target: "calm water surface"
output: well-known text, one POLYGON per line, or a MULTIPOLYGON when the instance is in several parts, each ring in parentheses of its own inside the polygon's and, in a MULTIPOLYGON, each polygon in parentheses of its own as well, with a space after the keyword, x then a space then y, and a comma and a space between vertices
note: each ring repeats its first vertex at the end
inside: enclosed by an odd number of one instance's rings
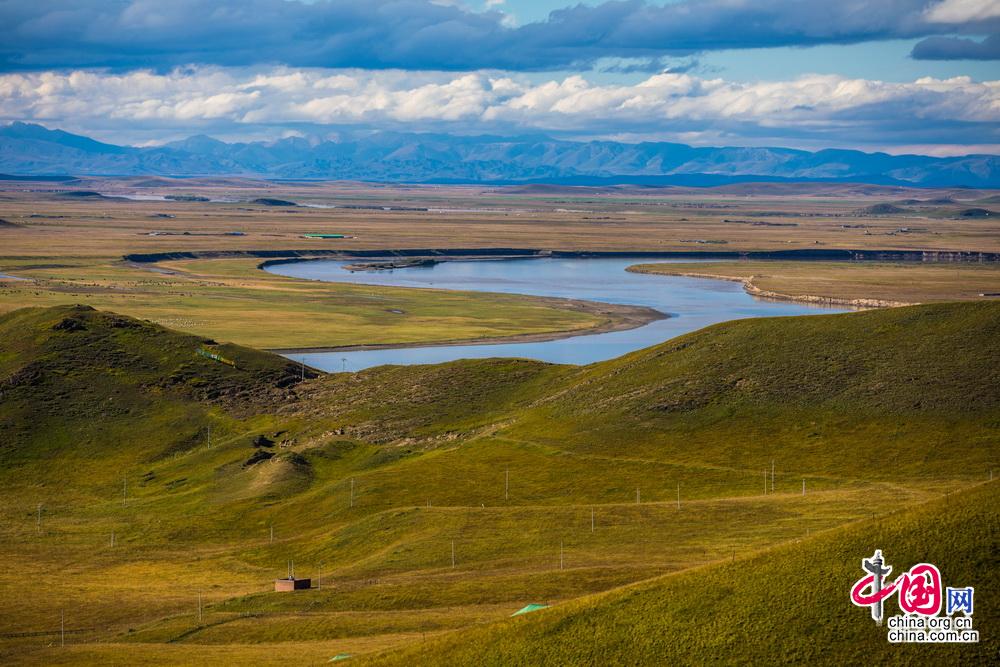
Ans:
POLYGON ((739 283, 719 280, 627 273, 625 268, 637 263, 661 260, 623 258, 547 258, 477 261, 448 261, 429 267, 417 267, 375 272, 350 272, 342 268, 351 261, 306 261, 272 266, 266 269, 272 273, 305 279, 375 285, 496 292, 561 297, 650 307, 671 316, 635 329, 600 334, 582 335, 553 341, 480 345, 459 345, 298 354, 285 355, 325 371, 353 371, 384 364, 427 364, 465 358, 518 357, 557 363, 585 364, 616 357, 719 322, 743 318, 841 312, 845 309, 757 299, 747 294, 739 283))

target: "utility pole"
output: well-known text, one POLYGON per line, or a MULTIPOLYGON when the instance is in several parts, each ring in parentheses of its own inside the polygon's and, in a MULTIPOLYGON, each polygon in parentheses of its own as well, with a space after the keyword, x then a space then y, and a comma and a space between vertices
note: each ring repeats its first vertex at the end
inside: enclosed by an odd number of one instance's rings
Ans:
POLYGON ((115 532, 114 530, 111 532, 110 545, 112 548, 115 547, 115 532))
POLYGON ((271 523, 270 526, 270 543, 273 543, 274 537, 273 523, 271 523))
POLYGON ((39 535, 41 531, 41 521, 42 503, 38 503, 37 508, 37 515, 36 531, 39 535))
POLYGON ((636 504, 640 504, 640 490, 637 486, 636 491, 636 504))
POLYGON ((805 478, 803 478, 802 483, 802 494, 803 496, 806 495, 806 482, 805 478))

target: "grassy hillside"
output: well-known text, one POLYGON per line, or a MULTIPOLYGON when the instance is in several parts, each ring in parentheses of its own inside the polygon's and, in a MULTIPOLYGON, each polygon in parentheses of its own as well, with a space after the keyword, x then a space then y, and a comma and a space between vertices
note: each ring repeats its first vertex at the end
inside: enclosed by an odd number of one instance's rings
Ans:
MULTIPOLYGON (((1000 486, 989 483, 877 521, 866 520, 737 560, 707 565, 477 629, 360 663, 384 665, 447 664, 510 665, 570 664, 652 665, 673 664, 987 664, 1000 650, 996 574, 1000 529, 1000 486), (940 565, 944 586, 975 586, 974 627, 980 631, 981 643, 965 645, 892 644, 886 640, 886 627, 878 628, 865 610, 850 603, 850 587, 862 575, 860 560, 880 548, 898 573, 922 561, 940 565)), ((900 613, 894 597, 886 605, 887 616, 900 613)))
MULTIPOLYGON (((261 404, 274 397, 265 394, 271 390, 289 388, 301 379, 299 365, 274 355, 201 337, 176 333, 150 323, 78 305, 41 309, 23 309, 4 316, 0 321, 0 373, 7 375, 7 391, 30 393, 27 387, 36 387, 37 398, 47 393, 64 394, 77 383, 98 390, 106 385, 130 386, 146 396, 165 392, 178 398, 219 402, 249 400, 261 404), (199 349, 221 357, 223 362, 198 354, 199 349), (65 386, 62 392, 51 383, 54 375, 65 386)), ((77 400, 94 402, 94 395, 82 394, 77 400)), ((307 377, 317 377, 311 370, 307 377)))
POLYGON ((99 473, 74 466, 108 467, 122 461, 133 463, 162 457, 206 440, 209 426, 218 420, 216 437, 224 436, 233 416, 264 412, 276 404, 295 399, 294 388, 305 376, 316 378, 316 374, 278 356, 193 336, 174 333, 145 322, 80 306, 67 306, 48 309, 23 309, 0 318, 0 375, 3 379, 0 421, 3 437, 0 459, 8 474, 40 461, 46 465, 34 483, 47 484, 55 474, 61 481, 90 482, 99 473), (224 361, 203 356, 213 354, 224 361))
POLYGON ((528 602, 560 603, 657 576, 751 554, 979 483, 1000 467, 1000 305, 973 302, 816 317, 747 320, 718 325, 612 361, 581 367, 492 359, 316 376, 283 358, 171 331, 123 316, 77 307, 21 310, 0 317, 0 516, 0 553, 8 567, 0 576, 0 655, 5 661, 262 662, 266 645, 283 657, 371 653, 506 617, 528 602), (270 593, 272 578, 285 575, 288 559, 304 577, 323 574, 324 588, 290 595, 270 593), (66 613, 70 647, 52 646, 61 613, 66 613), (17 594, 26 576, 46 583, 28 598, 17 594), (198 349, 212 351, 236 366, 200 356, 198 349))

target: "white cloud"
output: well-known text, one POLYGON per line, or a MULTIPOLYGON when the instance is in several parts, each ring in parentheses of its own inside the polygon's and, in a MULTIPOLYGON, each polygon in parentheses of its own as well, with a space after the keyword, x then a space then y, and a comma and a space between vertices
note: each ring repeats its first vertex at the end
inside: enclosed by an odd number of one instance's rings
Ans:
POLYGON ((903 155, 907 154, 926 155, 938 157, 954 157, 966 155, 970 153, 1000 155, 1000 143, 993 144, 962 144, 958 145, 946 144, 932 144, 900 145, 879 147, 878 150, 895 155, 903 155))
POLYGON ((486 132, 499 130, 564 131, 594 136, 627 133, 670 132, 676 136, 691 134, 796 137, 802 142, 810 138, 839 136, 838 145, 851 145, 851 137, 863 131, 871 143, 881 132, 885 143, 911 144, 962 143, 953 136, 944 136, 951 127, 979 133, 976 143, 996 143, 1000 108, 1000 81, 976 82, 965 76, 948 79, 924 78, 904 83, 845 78, 837 75, 811 75, 785 81, 747 83, 703 78, 683 73, 659 73, 632 85, 599 85, 579 75, 539 82, 521 76, 482 72, 459 74, 419 72, 276 68, 252 70, 207 67, 178 70, 162 74, 144 71, 116 74, 91 71, 0 74, 0 120, 33 120, 82 131, 114 128, 163 134, 189 133, 204 127, 226 135, 252 125, 272 128, 272 137, 294 125, 351 125, 416 130, 437 129, 486 132))
POLYGON ((977 21, 983 21, 1000 18, 1000 2, 996 0, 945 0, 928 8, 925 13, 927 20, 933 23, 960 24, 977 21))

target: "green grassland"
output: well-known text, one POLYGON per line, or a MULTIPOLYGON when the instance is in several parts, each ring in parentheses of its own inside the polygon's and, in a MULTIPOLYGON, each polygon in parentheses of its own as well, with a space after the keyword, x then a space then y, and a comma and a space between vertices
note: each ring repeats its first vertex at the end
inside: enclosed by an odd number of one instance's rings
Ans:
MULTIPOLYGON (((606 662, 636 664, 671 656, 659 617, 678 624, 677 647, 695 646, 695 661, 753 661, 764 644, 739 639, 756 627, 764 636, 788 624, 784 659, 813 663, 825 641, 810 642, 805 621, 786 624, 794 606, 770 605, 769 587, 785 561, 807 587, 810 558, 823 573, 853 572, 876 535, 898 564, 925 551, 956 585, 982 585, 966 564, 971 557, 988 570, 991 550, 976 535, 996 535, 993 490, 964 494, 1000 469, 1000 304, 976 301, 808 317, 746 320, 720 324, 608 362, 578 368, 502 358, 317 376, 277 356, 168 330, 123 316, 72 306, 14 311, 0 317, 0 548, 0 658, 9 663, 317 663, 343 652, 403 661, 469 663, 462 637, 488 643, 495 661, 560 663, 607 646, 606 662), (708 603, 710 628, 733 622, 733 632, 700 634, 694 618, 683 620, 697 598, 691 568, 700 567, 716 588, 708 603), (915 532, 892 512, 943 501, 955 516, 915 532), (291 559, 299 576, 322 577, 323 588, 286 595, 269 591, 291 559), (529 602, 553 603, 557 609, 493 626, 529 602), (944 535, 965 519, 985 522, 982 533, 955 533, 953 558, 944 535), (644 638, 620 629, 630 622, 657 635, 644 638), (197 355, 199 348, 213 350, 235 366, 197 355), (62 647, 58 630, 62 612, 69 632, 62 647), (19 594, 27 581, 39 582, 30 595, 19 594), (746 577, 732 584, 735 564, 746 577)), ((865 613, 850 606, 844 601, 809 611, 853 636, 872 630, 865 613)), ((977 622, 985 637, 996 635, 987 607, 977 622)))
POLYGON ((0 313, 29 306, 69 305, 82 302, 180 330, 265 349, 331 347, 364 344, 407 344, 585 331, 618 324, 631 309, 609 305, 594 306, 558 299, 426 289, 421 290, 319 282, 282 277, 259 270, 255 260, 209 260, 167 263, 155 272, 113 260, 62 258, 53 263, 22 259, 0 261, 0 268, 32 281, 0 280, 0 313))
MULTIPOLYGON (((989 664, 1000 648, 1000 639, 994 634, 998 612, 996 572, 1000 513, 996 510, 1000 489, 995 482, 932 501, 920 508, 875 520, 865 520, 730 562, 717 563, 590 597, 516 619, 461 633, 360 663, 384 665, 444 664, 515 665, 568 664, 840 664, 989 664), (849 587, 863 575, 859 560, 880 548, 900 571, 920 562, 943 563, 943 585, 975 586, 974 626, 981 632, 980 644, 891 644, 886 639, 886 627, 878 628, 864 610, 849 604, 849 587)), ((886 603, 887 616, 899 613, 894 600, 886 603)))

